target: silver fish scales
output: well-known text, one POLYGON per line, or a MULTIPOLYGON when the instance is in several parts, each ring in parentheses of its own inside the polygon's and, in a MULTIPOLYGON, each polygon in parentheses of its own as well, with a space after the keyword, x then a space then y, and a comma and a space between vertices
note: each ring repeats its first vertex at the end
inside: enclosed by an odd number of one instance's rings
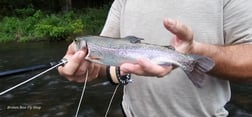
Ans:
POLYGON ((201 87, 203 83, 204 79, 203 79, 202 75, 211 70, 215 65, 214 61, 209 58, 204 56, 194 55, 183 54, 178 52, 171 46, 166 47, 152 44, 145 43, 141 43, 142 38, 134 37, 135 36, 130 36, 123 38, 114 38, 98 36, 83 36, 75 39, 74 44, 76 51, 83 49, 87 49, 88 53, 85 59, 89 61, 101 64, 108 65, 120 66, 122 64, 127 62, 132 63, 136 63, 137 59, 141 58, 145 58, 156 64, 163 65, 172 65, 175 67, 179 67, 184 70, 188 77, 196 86, 201 87))

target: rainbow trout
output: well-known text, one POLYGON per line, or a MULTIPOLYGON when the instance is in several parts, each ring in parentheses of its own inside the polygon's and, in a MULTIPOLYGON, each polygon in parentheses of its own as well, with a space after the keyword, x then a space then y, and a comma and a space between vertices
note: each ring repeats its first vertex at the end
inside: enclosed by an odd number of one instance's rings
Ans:
POLYGON ((203 74, 204 75, 214 67, 215 63, 210 58, 203 56, 183 54, 178 52, 171 46, 162 46, 145 43, 141 43, 142 39, 133 36, 129 36, 124 38, 114 38, 98 36, 85 36, 81 37, 77 37, 74 41, 74 47, 76 51, 87 48, 88 52, 85 58, 86 60, 97 63, 106 65, 110 65, 119 66, 123 63, 129 62, 130 63, 136 63, 136 60, 140 58, 144 58, 148 59, 152 62, 161 65, 171 65, 175 67, 179 67, 182 68, 189 78, 196 86, 201 87, 204 80, 203 74))

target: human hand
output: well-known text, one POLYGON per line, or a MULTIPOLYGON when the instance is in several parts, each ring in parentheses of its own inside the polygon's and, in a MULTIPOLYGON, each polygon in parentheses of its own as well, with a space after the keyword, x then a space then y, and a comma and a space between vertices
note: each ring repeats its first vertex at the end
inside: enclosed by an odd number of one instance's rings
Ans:
POLYGON ((87 53, 87 50, 84 49, 77 52, 75 52, 73 45, 74 44, 70 44, 67 51, 65 56, 63 57, 68 60, 68 63, 67 63, 63 66, 58 67, 58 70, 59 74, 65 77, 70 81, 83 82, 85 81, 86 72, 88 71, 88 81, 90 81, 98 77, 100 69, 100 68, 98 65, 85 60, 86 59, 84 59, 87 53))
MULTIPOLYGON (((196 43, 193 39, 193 33, 191 29, 180 22, 176 20, 169 19, 165 19, 164 22, 163 22, 166 29, 174 34, 174 36, 172 40, 172 44, 175 48, 178 51, 182 53, 191 53, 197 42, 196 43)), ((136 64, 129 63, 125 63, 120 66, 122 76, 128 73, 132 73, 138 75, 149 76, 153 76, 162 77, 169 73, 172 69, 172 66, 162 66, 152 63, 151 62, 151 61, 144 59, 139 59, 136 64)))
POLYGON ((171 43, 175 48, 178 52, 185 53, 192 53, 193 50, 197 42, 193 40, 193 33, 191 29, 185 25, 180 22, 176 20, 169 19, 165 19, 163 23, 164 23, 165 28, 169 31, 174 34, 174 37, 172 39, 172 43, 171 43))
POLYGON ((166 75, 172 70, 172 66, 161 66, 153 63, 149 60, 145 59, 140 58, 142 59, 138 59, 136 64, 129 63, 125 63, 120 66, 120 69, 121 75, 126 75, 128 73, 132 73, 137 75, 148 76, 153 76, 162 77, 166 75))

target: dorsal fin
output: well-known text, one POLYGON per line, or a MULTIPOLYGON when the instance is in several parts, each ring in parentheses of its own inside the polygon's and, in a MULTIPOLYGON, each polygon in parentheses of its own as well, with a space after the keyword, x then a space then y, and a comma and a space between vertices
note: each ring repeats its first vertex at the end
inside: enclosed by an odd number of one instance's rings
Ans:
POLYGON ((141 40, 145 40, 143 38, 139 38, 135 36, 128 36, 124 38, 122 38, 127 40, 131 42, 129 43, 141 43, 141 40))

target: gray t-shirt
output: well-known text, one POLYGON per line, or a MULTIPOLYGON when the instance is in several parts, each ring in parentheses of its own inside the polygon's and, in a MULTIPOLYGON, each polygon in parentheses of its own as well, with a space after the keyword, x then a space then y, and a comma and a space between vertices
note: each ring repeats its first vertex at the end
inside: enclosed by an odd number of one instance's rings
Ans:
MULTIPOLYGON (((219 45, 227 45, 243 43, 251 43, 252 39, 252 0, 115 0, 111 8, 104 28, 101 34, 102 36, 121 37, 132 35, 139 37, 144 38, 143 42, 162 45, 169 45, 172 37, 172 34, 165 29, 162 23, 164 18, 172 18, 180 21, 190 27, 191 27, 194 33, 194 39, 200 42, 219 45)), ((166 76, 162 78, 137 76, 133 74, 133 83, 126 85, 124 89, 123 106, 125 112, 128 117, 134 116, 139 117, 192 117, 227 116, 228 112, 224 109, 224 105, 229 101, 231 95, 229 83, 227 80, 223 80, 210 76, 204 76, 206 81, 202 88, 195 87, 181 68, 177 68, 166 76)))

